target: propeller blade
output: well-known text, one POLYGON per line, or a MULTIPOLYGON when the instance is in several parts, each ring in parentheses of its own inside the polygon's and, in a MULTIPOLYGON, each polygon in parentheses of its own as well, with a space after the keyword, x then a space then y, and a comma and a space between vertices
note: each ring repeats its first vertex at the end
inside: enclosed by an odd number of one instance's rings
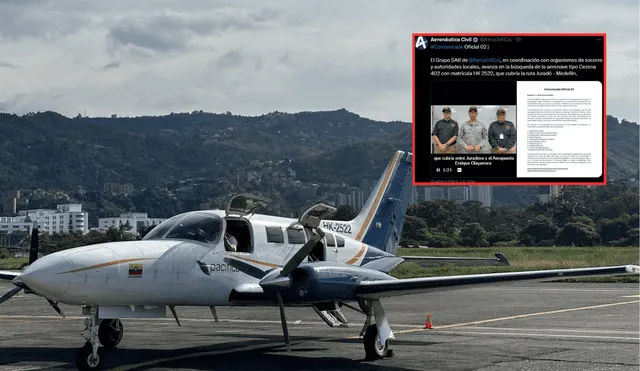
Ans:
POLYGON ((227 257, 223 260, 228 264, 246 274, 258 279, 262 279, 266 274, 266 272, 254 266, 249 264, 242 261, 227 257))
POLYGON ((29 265, 31 265, 34 261, 38 259, 39 239, 39 233, 37 224, 35 224, 32 230, 30 248, 29 261, 29 265))
POLYGON ((53 308, 56 312, 64 318, 66 318, 63 312, 62 311, 59 307, 57 303, 52 301, 53 300, 48 299, 47 300, 49 303, 53 308))
POLYGON ((10 298, 18 293, 23 288, 17 287, 13 288, 13 289, 6 293, 1 297, 0 298, 0 304, 1 304, 10 298))
POLYGON ((287 323, 285 315, 285 311, 283 302, 282 297, 279 291, 276 291, 280 312, 280 314, 282 326, 284 337, 285 343, 287 348, 287 352, 291 352, 290 340, 287 325, 287 323))
POLYGON ((316 232, 311 239, 300 248, 290 259, 285 265, 282 269, 280 273, 283 277, 286 277, 309 255, 316 244, 319 241, 324 237, 324 234, 320 228, 315 228, 316 232))

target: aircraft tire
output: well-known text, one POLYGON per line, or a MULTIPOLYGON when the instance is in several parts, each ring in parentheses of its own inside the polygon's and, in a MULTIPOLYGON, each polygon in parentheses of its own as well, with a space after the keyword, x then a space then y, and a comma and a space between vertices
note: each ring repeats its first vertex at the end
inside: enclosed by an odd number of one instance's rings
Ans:
POLYGON ((94 371, 101 370, 103 366, 104 360, 103 348, 98 348, 97 357, 92 356, 93 349, 91 343, 86 342, 84 346, 78 349, 76 356, 76 366, 79 371, 94 371))
POLYGON ((364 345, 366 357, 367 360, 383 359, 387 357, 389 352, 389 341, 387 340, 383 346, 380 342, 380 339, 378 335, 378 330, 375 324, 367 327, 364 337, 364 345))
POLYGON ((117 346, 120 342, 123 336, 124 329, 122 324, 119 319, 106 319, 101 321, 98 332, 98 337, 101 344, 106 348, 111 348, 117 346), (116 320, 119 324, 120 331, 116 331, 112 326, 116 323, 116 320))

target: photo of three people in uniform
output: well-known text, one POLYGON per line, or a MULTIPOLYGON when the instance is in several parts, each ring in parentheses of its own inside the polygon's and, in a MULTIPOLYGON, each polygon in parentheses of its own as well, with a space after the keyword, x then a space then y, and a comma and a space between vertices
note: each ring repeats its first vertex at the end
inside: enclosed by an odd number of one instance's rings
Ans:
MULTIPOLYGON (((437 155, 450 154, 483 154, 487 153, 498 154, 516 154, 516 128, 514 123, 506 119, 507 109, 500 107, 495 112, 495 120, 491 115, 490 106, 482 108, 483 114, 482 120, 478 119, 479 111, 478 106, 471 106, 467 108, 468 119, 460 124, 452 116, 452 109, 446 105, 442 110, 442 119, 436 121, 432 119, 432 153, 437 155), (493 120, 488 127, 484 123, 493 120)), ((437 114, 435 106, 432 106, 433 118, 437 114)), ((462 111, 460 108, 454 111, 462 111)), ((512 112, 516 111, 514 106, 512 112)))

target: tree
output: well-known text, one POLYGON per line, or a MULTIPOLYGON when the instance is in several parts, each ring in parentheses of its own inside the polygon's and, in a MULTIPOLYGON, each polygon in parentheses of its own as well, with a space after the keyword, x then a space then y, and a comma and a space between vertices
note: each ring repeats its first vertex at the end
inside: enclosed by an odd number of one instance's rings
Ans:
POLYGON ((352 206, 348 205, 342 205, 338 206, 334 216, 330 218, 334 220, 348 221, 353 219, 357 215, 354 210, 352 206))
POLYGON ((145 237, 152 229, 156 227, 156 225, 152 225, 148 226, 142 226, 139 228, 138 229, 139 238, 141 239, 145 237))
POLYGON ((628 222, 629 216, 625 214, 626 215, 613 219, 603 219, 599 220, 598 227, 601 237, 603 242, 606 243, 619 240, 625 237, 629 229, 628 222))
POLYGON ((479 223, 468 223, 463 226, 460 233, 461 235, 460 241, 462 245, 467 246, 474 247, 489 246, 487 239, 487 234, 486 232, 479 223))
POLYGON ((454 247, 459 245, 459 234, 457 229, 455 229, 448 233, 447 233, 436 230, 427 230, 425 237, 425 242, 427 246, 432 247, 454 247))
POLYGON ((486 207, 483 206, 481 202, 477 201, 467 201, 462 204, 462 213, 461 218, 463 222, 468 223, 480 223, 484 229, 488 221, 489 211, 486 207))
POLYGON ((536 246, 542 241, 554 240, 558 232, 558 228, 553 223, 551 219, 543 215, 539 215, 524 228, 520 231, 519 240, 520 244, 526 246, 536 246))
POLYGON ((619 200, 608 200, 597 203, 594 207, 594 218, 597 220, 602 218, 613 219, 623 214, 627 208, 623 201, 619 200))
POLYGON ((553 220, 556 226, 560 228, 567 224, 571 218, 573 216, 574 212, 573 208, 565 204, 558 204, 554 211, 553 216, 553 220))
POLYGON ((558 233, 556 240, 559 245, 568 246, 594 246, 601 243, 601 238, 594 226, 580 222, 580 220, 573 219, 573 220, 565 225, 558 233))
POLYGON ((124 228, 110 228, 105 232, 106 242, 127 241, 135 240, 137 238, 131 234, 124 231, 124 228))
POLYGON ((510 242, 516 243, 518 238, 517 230, 506 229, 502 231, 491 231, 487 232, 487 240, 491 246, 501 242, 503 243, 510 242))
POLYGON ((449 231, 459 225, 461 225, 462 219, 461 221, 462 211, 460 205, 454 201, 448 200, 433 200, 423 202, 414 208, 415 215, 422 218, 426 222, 429 227, 445 231, 449 231))
POLYGON ((423 244, 426 238, 427 228, 426 222, 422 219, 416 216, 410 215, 405 216, 405 223, 403 227, 403 231, 401 241, 401 245, 405 246, 410 244, 413 245, 419 245, 423 244))

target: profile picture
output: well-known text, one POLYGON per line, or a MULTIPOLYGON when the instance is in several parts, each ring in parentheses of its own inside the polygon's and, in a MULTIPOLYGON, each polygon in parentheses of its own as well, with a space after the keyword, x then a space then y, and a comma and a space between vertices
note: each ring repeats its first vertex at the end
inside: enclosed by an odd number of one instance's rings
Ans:
POLYGON ((415 38, 415 45, 416 49, 423 50, 427 49, 428 43, 428 37, 424 36, 419 36, 415 38))

